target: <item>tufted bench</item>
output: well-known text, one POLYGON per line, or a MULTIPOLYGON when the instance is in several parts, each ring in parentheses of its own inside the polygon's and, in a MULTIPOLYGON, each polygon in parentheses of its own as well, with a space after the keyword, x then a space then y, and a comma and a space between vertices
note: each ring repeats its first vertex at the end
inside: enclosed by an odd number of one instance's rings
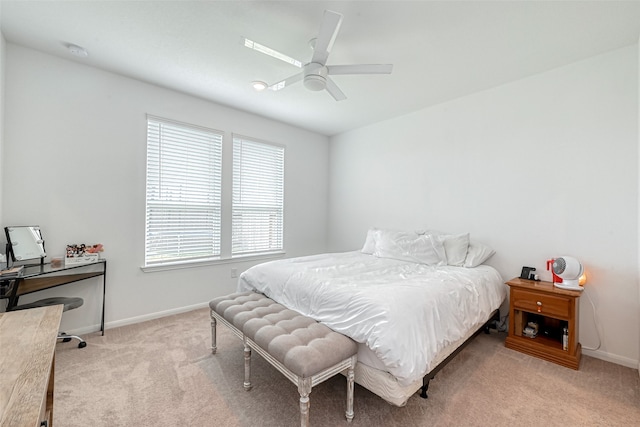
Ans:
POLYGON ((326 326, 281 305, 262 294, 250 292, 232 294, 214 299, 209 304, 211 311, 212 353, 216 354, 216 326, 217 320, 229 327, 244 343, 245 374, 244 387, 247 391, 251 388, 250 375, 251 348, 276 368, 298 387, 300 396, 301 426, 309 426, 309 397, 312 387, 347 369, 347 404, 346 417, 349 422, 353 419, 354 368, 356 363, 357 345, 353 340, 332 330, 326 326))

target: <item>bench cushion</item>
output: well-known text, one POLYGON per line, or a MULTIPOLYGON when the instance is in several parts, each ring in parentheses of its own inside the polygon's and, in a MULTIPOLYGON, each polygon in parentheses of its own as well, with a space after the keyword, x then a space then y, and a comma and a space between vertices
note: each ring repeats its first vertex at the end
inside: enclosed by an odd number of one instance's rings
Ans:
POLYGON ((242 332, 245 322, 253 318, 260 317, 275 311, 281 311, 281 305, 266 297, 265 295, 253 292, 243 292, 241 293, 235 293, 213 299, 209 302, 210 309, 214 311, 235 327, 242 332))
POLYGON ((281 305, 261 294, 247 292, 233 294, 210 301, 210 308, 232 324, 292 372, 303 378, 310 377, 356 354, 357 346, 353 340, 332 330, 326 326, 281 305))

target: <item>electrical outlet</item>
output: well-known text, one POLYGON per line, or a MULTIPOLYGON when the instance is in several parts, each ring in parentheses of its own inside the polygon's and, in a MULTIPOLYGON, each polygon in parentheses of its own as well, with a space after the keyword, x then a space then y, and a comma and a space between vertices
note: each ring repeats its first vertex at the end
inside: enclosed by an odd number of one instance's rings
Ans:
POLYGON ((237 268, 232 268, 231 271, 231 278, 237 278, 237 268))

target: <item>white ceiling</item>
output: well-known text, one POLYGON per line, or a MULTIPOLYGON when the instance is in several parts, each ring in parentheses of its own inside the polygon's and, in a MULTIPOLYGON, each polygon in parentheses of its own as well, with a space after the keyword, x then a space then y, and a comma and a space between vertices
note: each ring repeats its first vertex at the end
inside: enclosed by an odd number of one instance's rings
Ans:
POLYGON ((638 43, 640 31, 640 1, 333 1, 60 1, 0 0, 1 29, 6 41, 159 85, 311 130, 329 136, 532 75, 610 50, 638 43), (295 74, 297 68, 243 47, 240 37, 246 37, 306 62, 312 55, 307 41, 316 36, 325 8, 344 14, 341 29, 329 58, 328 65, 363 63, 393 63, 392 75, 338 76, 332 77, 349 99, 337 103, 326 91, 310 92, 300 83, 280 91, 255 92, 249 85, 252 80, 263 80, 270 84, 295 74), (80 45, 90 53, 87 58, 73 57, 66 48, 69 43, 80 45))

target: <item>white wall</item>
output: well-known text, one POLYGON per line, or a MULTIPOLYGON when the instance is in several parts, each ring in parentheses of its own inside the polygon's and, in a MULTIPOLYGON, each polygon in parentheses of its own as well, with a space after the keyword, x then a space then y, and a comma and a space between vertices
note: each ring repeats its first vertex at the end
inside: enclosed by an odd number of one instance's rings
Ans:
POLYGON ((493 247, 498 253, 488 262, 497 268, 505 280, 519 275, 522 265, 535 266, 544 280, 552 278, 545 268, 545 260, 560 255, 576 255, 586 266, 590 281, 580 301, 580 341, 584 347, 596 347, 598 339, 588 294, 595 304, 602 345, 596 353, 585 349, 584 353, 636 368, 639 360, 638 235, 638 47, 632 46, 431 108, 332 137, 330 163, 329 250, 338 251, 361 248, 369 226, 407 229, 431 228, 451 232, 471 232, 472 237, 493 247))
MULTIPOLYGON (((229 154, 230 131, 285 145, 285 241, 286 257, 322 252, 326 249, 328 184, 328 138, 323 136, 158 87, 44 54, 9 43, 6 62, 5 157, 3 226, 17 224, 37 224, 42 227, 49 255, 63 254, 66 243, 103 243, 109 264, 106 315, 108 327, 206 304, 212 297, 235 291, 236 279, 231 279, 231 268, 237 268, 239 273, 255 263, 246 262, 151 273, 143 273, 145 210, 146 113, 225 131, 225 150, 229 154)), ((62 326, 77 331, 95 330, 99 322, 100 294, 97 279, 55 289, 56 294, 77 295, 86 299, 82 308, 65 313, 62 326)), ((224 191, 230 191, 231 183, 229 178, 223 182, 224 191)), ((223 166, 229 167, 230 156, 223 166)), ((47 296, 46 291, 36 297, 47 296)))

